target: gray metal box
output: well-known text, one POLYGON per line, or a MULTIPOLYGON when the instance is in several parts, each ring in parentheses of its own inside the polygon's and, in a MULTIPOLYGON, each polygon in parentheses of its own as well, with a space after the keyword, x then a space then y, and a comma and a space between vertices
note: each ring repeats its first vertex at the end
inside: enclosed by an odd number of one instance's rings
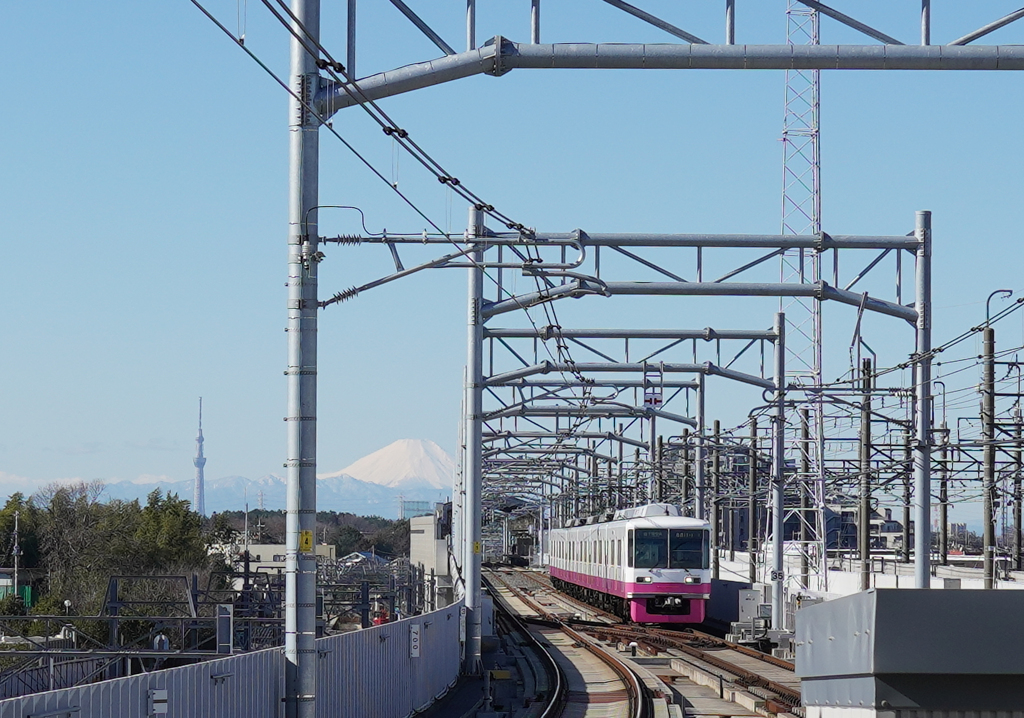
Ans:
POLYGON ((802 678, 803 705, 946 710, 1010 710, 1024 705, 1024 596, 1024 591, 950 591, 903 589, 875 589, 805 608, 796 614, 796 674, 802 678))
POLYGON ((738 593, 738 621, 743 622, 751 622, 754 618, 759 617, 758 606, 761 602, 761 591, 754 589, 741 589, 738 593))

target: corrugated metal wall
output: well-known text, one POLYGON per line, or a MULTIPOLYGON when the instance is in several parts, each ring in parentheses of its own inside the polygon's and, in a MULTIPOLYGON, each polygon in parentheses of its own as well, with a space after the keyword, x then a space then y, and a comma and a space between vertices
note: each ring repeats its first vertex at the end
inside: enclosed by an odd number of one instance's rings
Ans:
POLYGON ((362 718, 401 718, 428 704, 457 678, 461 660, 460 602, 439 611, 371 629, 324 639, 318 642, 321 658, 318 679, 318 715, 327 718, 355 717, 362 718), (420 645, 418 657, 412 657, 410 637, 413 624, 419 626, 420 645))
MULTIPOLYGON (((318 640, 319 661, 317 714, 323 718, 402 718, 428 704, 457 679, 461 653, 460 636, 461 602, 432 613, 381 626, 318 640), (413 658, 411 640, 414 625, 419 627, 419 656, 413 658)), ((167 689, 167 718, 278 718, 282 710, 283 660, 281 649, 270 649, 173 669, 0 701, 0 718, 145 718, 150 715, 150 689, 167 689)))

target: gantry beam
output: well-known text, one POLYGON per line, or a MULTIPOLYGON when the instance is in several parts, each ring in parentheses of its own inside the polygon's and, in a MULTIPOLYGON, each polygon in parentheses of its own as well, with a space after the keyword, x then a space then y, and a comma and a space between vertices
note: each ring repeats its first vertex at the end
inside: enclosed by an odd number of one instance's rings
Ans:
POLYGON ((513 384, 518 380, 530 376, 555 372, 579 374, 590 373, 643 372, 649 370, 656 370, 667 373, 693 373, 723 377, 771 390, 776 388, 775 381, 718 366, 710 362, 700 363, 638 363, 588 362, 558 363, 545 361, 539 364, 525 367, 489 377, 484 380, 484 386, 499 386, 513 384))
POLYGON ((914 45, 807 45, 614 44, 610 43, 536 44, 515 43, 498 36, 483 47, 425 62, 413 64, 360 79, 353 84, 328 83, 317 95, 315 106, 319 114, 326 117, 359 101, 375 100, 480 74, 501 75, 515 69, 567 68, 578 69, 750 69, 805 70, 845 69, 850 70, 940 70, 983 71, 1024 70, 1024 46, 914 45))
POLYGON ((738 330, 720 330, 709 328, 697 330, 675 329, 583 329, 544 327, 537 328, 484 328, 484 338, 531 338, 548 339, 559 337, 574 339, 653 339, 676 340, 698 340, 711 341, 719 339, 759 340, 774 341, 777 335, 771 330, 760 331, 738 330))
MULTIPOLYGON (((675 282, 606 282, 587 277, 536 292, 528 293, 500 301, 485 303, 483 315, 488 318, 503 313, 517 310, 562 297, 579 297, 589 295, 691 296, 784 297, 804 297, 833 301, 863 308, 870 311, 903 319, 909 322, 917 322, 917 309, 831 286, 827 282, 807 283, 675 282)), ((559 276, 556 272, 549 276, 559 276)))

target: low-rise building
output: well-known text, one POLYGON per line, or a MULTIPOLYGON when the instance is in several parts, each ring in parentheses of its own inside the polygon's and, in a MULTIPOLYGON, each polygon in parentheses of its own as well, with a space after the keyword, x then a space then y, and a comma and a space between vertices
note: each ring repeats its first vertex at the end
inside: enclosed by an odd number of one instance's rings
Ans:
POLYGON ((454 601, 453 583, 449 567, 449 539, 451 532, 451 503, 436 504, 433 514, 410 518, 410 564, 420 573, 425 607, 428 611, 448 605, 454 601))

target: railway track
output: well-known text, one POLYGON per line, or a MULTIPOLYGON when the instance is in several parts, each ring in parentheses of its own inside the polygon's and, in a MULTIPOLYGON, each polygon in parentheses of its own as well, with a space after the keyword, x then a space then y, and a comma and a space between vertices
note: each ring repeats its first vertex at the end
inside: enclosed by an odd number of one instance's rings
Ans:
POLYGON ((551 621, 578 621, 612 625, 621 623, 621 618, 559 592, 555 589, 546 575, 528 570, 511 570, 491 569, 492 575, 498 576, 501 583, 509 588, 515 603, 522 604, 522 608, 533 617, 551 621))
POLYGON ((531 645, 538 660, 533 664, 542 668, 543 677, 535 673, 538 701, 527 714, 539 718, 656 718, 651 698, 641 680, 631 668, 574 628, 560 621, 537 616, 543 609, 527 598, 509 594, 507 583, 499 579, 488 582, 494 599, 498 625, 506 636, 513 636, 521 646, 531 645))
POLYGON ((749 713, 736 712, 731 715, 801 716, 799 680, 791 663, 692 629, 667 629, 623 623, 616 617, 558 593, 544 576, 528 570, 491 569, 487 574, 493 595, 511 611, 531 622, 564 627, 576 633, 582 641, 596 647, 605 646, 606 655, 632 648, 646 662, 650 673, 667 691, 649 685, 649 692, 674 694, 676 681, 680 679, 710 688, 720 698, 730 700, 747 709, 749 713))

